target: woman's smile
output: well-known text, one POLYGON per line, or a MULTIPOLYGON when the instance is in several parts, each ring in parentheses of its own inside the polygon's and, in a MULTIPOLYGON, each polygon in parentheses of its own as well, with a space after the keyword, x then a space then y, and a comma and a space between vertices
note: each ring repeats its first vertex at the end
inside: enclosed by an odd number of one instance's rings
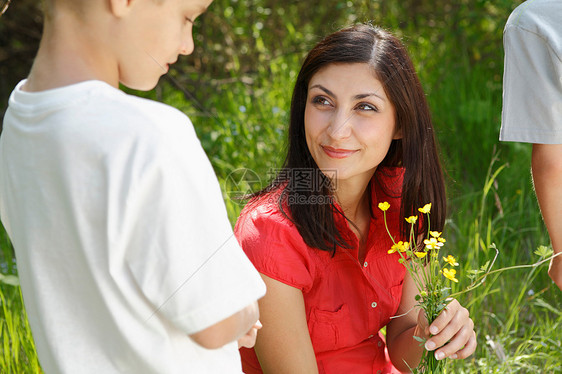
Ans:
POLYGON ((336 148, 329 146, 325 145, 321 145, 322 148, 327 155, 332 158, 339 159, 343 159, 351 156, 357 152, 359 152, 359 150, 348 149, 336 148))

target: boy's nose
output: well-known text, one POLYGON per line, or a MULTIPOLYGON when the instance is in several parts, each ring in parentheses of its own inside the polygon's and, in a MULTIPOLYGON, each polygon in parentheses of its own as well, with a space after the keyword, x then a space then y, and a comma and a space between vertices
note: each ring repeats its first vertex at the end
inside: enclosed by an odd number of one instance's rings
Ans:
POLYGON ((182 43, 180 49, 180 54, 185 55, 189 55, 193 52, 194 48, 194 42, 193 40, 191 31, 183 38, 182 43))
POLYGON ((193 52, 194 48, 194 47, 193 43, 188 43, 190 44, 183 43, 181 48, 180 49, 180 54, 185 55, 189 55, 193 52))

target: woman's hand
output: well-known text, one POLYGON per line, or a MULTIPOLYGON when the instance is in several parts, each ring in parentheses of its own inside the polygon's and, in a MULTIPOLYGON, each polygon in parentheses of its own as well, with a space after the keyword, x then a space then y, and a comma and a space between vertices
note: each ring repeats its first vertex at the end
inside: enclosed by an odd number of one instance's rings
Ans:
POLYGON ((435 355, 436 359, 440 360, 448 357, 454 359, 463 359, 473 354, 476 348, 476 337, 474 329, 474 324, 467 309, 461 306, 457 300, 453 299, 442 311, 429 327, 423 310, 420 310, 418 317, 418 327, 428 339, 425 344, 425 348, 429 351, 435 351, 435 355))

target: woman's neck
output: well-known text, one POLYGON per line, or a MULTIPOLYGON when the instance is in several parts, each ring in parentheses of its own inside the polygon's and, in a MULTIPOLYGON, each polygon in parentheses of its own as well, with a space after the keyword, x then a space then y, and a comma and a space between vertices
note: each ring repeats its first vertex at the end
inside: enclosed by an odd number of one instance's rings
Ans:
POLYGON ((360 224, 364 221, 366 217, 370 217, 369 206, 368 186, 369 182, 363 183, 357 183, 344 180, 338 180, 336 183, 335 197, 343 212, 347 218, 356 224, 360 224))

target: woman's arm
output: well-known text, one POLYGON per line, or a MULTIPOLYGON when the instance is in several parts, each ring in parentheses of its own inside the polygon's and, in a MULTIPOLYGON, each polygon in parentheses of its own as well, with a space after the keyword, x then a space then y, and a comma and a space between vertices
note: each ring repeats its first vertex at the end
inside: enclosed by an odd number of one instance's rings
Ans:
POLYGON ((408 365, 412 368, 417 367, 420 362, 423 350, 419 343, 412 336, 423 336, 420 330, 417 326, 417 317, 421 309, 415 306, 416 303, 414 298, 417 293, 416 285, 407 271, 406 273, 402 290, 401 302, 396 315, 400 315, 407 312, 407 314, 393 319, 388 323, 386 330, 386 340, 390 358, 394 366, 401 371, 409 371, 408 365))
POLYGON ((303 296, 300 290, 261 274, 267 288, 267 294, 259 301, 260 319, 263 326, 259 332, 254 349, 264 373, 318 373, 316 360, 308 330, 303 296))
POLYGON ((441 359, 448 357, 461 359, 470 356, 476 349, 476 339, 473 322, 469 316, 468 310, 460 305, 458 301, 453 299, 429 327, 422 309, 416 306, 415 296, 417 292, 416 286, 410 275, 406 273, 403 286, 401 303, 397 314, 410 312, 404 316, 393 319, 387 326, 387 343, 389 354, 394 366, 401 371, 409 371, 408 366, 413 368, 418 366, 424 349, 412 336, 416 336, 428 339, 424 347, 430 351, 435 350, 436 358, 441 359))

